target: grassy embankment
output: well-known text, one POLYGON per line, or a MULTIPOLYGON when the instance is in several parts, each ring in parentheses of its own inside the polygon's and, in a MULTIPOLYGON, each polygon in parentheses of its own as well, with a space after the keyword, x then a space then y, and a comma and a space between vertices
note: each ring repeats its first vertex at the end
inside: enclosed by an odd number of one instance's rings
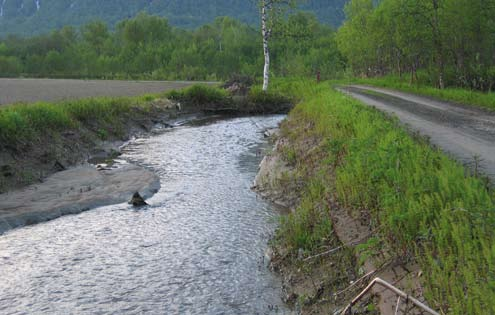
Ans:
POLYGON ((436 98, 442 100, 449 101, 470 106, 478 106, 495 112, 495 92, 486 92, 488 93, 460 88, 447 88, 442 90, 426 84, 411 84, 408 80, 394 76, 385 76, 387 77, 375 78, 356 78, 349 80, 343 80, 338 83, 345 84, 361 84, 387 88, 421 95, 436 98))
POLYGON ((295 258, 300 248, 308 255, 321 252, 332 238, 332 225, 328 200, 334 198, 358 217, 365 218, 372 229, 379 231, 371 243, 359 246, 359 250, 365 250, 368 254, 385 245, 392 248, 397 257, 418 261, 422 269, 425 295, 430 305, 446 314, 495 314, 495 195, 480 178, 469 176, 463 167, 429 145, 425 140, 412 137, 393 119, 331 89, 327 83, 318 85, 296 81, 277 84, 279 89, 295 96, 301 101, 290 114, 287 122, 282 127, 282 134, 290 140, 284 151, 285 160, 296 168, 298 176, 303 177, 306 183, 302 200, 296 212, 283 219, 277 238, 279 244, 285 245, 295 258), (308 139, 315 145, 308 150, 308 139))
POLYGON ((0 193, 8 189, 19 187, 38 181, 42 181, 45 176, 63 168, 83 161, 102 140, 114 140, 126 138, 132 127, 141 126, 151 122, 150 118, 164 111, 163 103, 156 101, 159 95, 146 95, 146 96, 127 98, 96 98, 55 103, 40 102, 29 104, 16 104, 0 107, 0 193), (147 117, 149 122, 143 123, 147 117))
POLYGON ((103 140, 115 140, 127 138, 133 129, 149 129, 166 114, 176 115, 175 108, 167 99, 182 101, 182 112, 194 112, 207 111, 223 113, 263 113, 272 108, 283 110, 289 102, 287 98, 275 93, 262 93, 255 89, 246 98, 236 99, 230 96, 228 92, 220 88, 203 85, 195 85, 183 90, 159 94, 136 97, 108 98, 96 98, 66 101, 55 103, 40 102, 29 104, 16 104, 0 107, 0 193, 9 188, 20 187, 38 180, 42 180, 44 176, 59 170, 60 166, 68 166, 81 162, 103 140))

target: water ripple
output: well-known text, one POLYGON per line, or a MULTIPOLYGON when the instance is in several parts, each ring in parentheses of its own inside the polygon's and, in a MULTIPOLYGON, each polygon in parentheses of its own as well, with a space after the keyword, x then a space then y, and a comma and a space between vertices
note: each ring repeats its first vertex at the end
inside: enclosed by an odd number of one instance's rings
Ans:
POLYGON ((123 158, 154 170, 161 176, 162 190, 149 200, 150 206, 138 211, 125 204, 101 208, 74 216, 68 216, 49 222, 12 231, 0 238, 0 314, 246 314, 284 314, 286 310, 280 300, 279 281, 260 262, 267 241, 275 227, 275 210, 249 190, 259 162, 258 150, 263 141, 259 126, 269 127, 277 125, 282 116, 222 120, 200 126, 184 126, 133 142, 125 150, 123 158))

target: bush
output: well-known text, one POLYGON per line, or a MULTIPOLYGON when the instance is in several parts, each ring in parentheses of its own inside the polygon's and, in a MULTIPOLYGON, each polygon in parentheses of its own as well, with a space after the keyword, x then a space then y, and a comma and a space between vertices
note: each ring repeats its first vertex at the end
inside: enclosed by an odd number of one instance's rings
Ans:
POLYGON ((255 104, 262 106, 267 106, 274 105, 278 106, 281 104, 290 104, 291 100, 284 94, 278 91, 273 91, 271 90, 267 91, 263 91, 260 87, 256 87, 251 89, 248 95, 248 101, 255 104))
POLYGON ((183 90, 178 91, 176 90, 171 91, 166 94, 167 98, 173 100, 182 102, 188 105, 199 106, 214 104, 216 105, 221 104, 225 104, 229 102, 228 94, 225 90, 215 87, 204 85, 197 84, 183 90))

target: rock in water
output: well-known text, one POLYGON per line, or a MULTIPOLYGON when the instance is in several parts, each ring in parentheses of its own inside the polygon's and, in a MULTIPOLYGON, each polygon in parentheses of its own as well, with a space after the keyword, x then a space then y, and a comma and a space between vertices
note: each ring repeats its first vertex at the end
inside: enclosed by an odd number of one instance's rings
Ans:
POLYGON ((129 204, 131 204, 135 207, 140 207, 148 205, 143 198, 137 191, 133 196, 129 204))

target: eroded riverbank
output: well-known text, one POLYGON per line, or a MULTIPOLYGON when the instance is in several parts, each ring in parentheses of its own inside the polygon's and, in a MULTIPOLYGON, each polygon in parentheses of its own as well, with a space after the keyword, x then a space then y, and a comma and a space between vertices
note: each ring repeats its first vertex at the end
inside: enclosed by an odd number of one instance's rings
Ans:
POLYGON ((139 313, 160 314, 221 314, 289 314, 280 297, 280 282, 264 265, 264 251, 277 223, 278 213, 270 204, 257 197, 250 188, 259 164, 264 143, 263 130, 277 125, 283 116, 237 118, 212 121, 206 124, 173 128, 132 142, 124 148, 120 158, 150 170, 159 176, 162 186, 159 192, 146 201, 151 205, 137 211, 125 203, 98 209, 11 231, 0 237, 0 271, 5 277, 0 283, 0 311, 11 314, 32 313, 80 313, 135 314, 139 313))

